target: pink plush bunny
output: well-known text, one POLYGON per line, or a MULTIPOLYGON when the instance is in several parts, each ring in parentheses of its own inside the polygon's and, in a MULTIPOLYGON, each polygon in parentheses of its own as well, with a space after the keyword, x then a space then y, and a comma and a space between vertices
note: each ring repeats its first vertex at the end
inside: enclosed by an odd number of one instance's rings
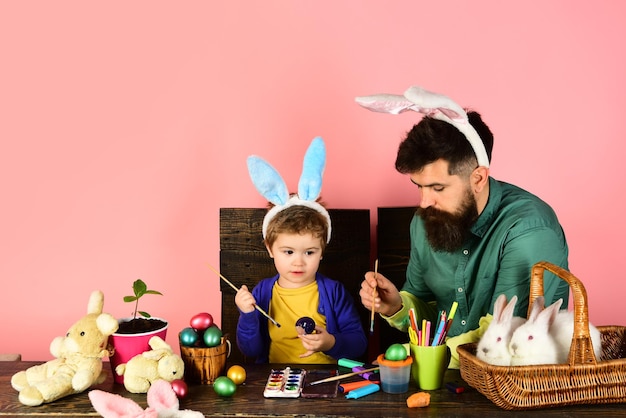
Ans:
POLYGON ((205 417, 202 413, 189 410, 179 410, 179 404, 178 399, 170 383, 164 380, 158 380, 153 382, 147 393, 147 400, 148 406, 145 410, 134 401, 118 395, 99 390, 91 390, 88 395, 96 411, 105 418, 196 418, 205 417))

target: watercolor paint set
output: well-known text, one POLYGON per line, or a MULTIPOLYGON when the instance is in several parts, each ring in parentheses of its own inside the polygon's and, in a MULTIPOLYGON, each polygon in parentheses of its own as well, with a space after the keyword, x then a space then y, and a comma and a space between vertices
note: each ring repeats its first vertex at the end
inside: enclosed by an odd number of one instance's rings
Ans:
POLYGON ((296 398, 300 396, 304 383, 304 379, 306 372, 304 369, 287 367, 283 369, 272 369, 265 386, 264 397, 269 398, 296 398))
POLYGON ((308 371, 304 369, 287 367, 283 369, 272 369, 268 378, 264 391, 264 397, 269 398, 296 398, 301 396, 305 398, 321 398, 336 397, 338 388, 338 381, 324 382, 319 380, 330 378, 337 376, 337 370, 312 370, 308 371))

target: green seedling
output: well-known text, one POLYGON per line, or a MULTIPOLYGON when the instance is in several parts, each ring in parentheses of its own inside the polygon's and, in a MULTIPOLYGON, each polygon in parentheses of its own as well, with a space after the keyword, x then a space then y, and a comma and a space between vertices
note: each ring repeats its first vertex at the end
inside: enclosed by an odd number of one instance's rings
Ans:
POLYGON ((143 296, 147 294, 151 294, 162 295, 162 293, 155 290, 149 290, 146 284, 141 279, 137 279, 133 284, 133 288, 134 296, 124 296, 124 302, 135 302, 135 307, 133 315, 133 318, 137 318, 137 314, 149 319, 151 316, 150 314, 144 311, 138 311, 138 305, 139 299, 143 296))

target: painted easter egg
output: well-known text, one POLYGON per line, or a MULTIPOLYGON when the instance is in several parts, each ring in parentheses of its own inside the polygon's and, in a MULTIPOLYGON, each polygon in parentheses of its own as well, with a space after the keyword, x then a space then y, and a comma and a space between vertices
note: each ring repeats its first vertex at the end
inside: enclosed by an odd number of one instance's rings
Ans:
POLYGON ((235 393, 237 386, 229 377, 225 376, 220 376, 214 381, 213 386, 214 390, 219 396, 228 397, 232 396, 235 393))
POLYGON ((181 379, 176 379, 171 382, 171 384, 172 388, 178 398, 181 399, 187 396, 188 391, 188 387, 185 381, 181 379))
POLYGON ((190 347, 194 346, 198 341, 200 337, 194 329, 190 327, 186 327, 181 331, 179 335, 180 341, 183 346, 190 347))
POLYGON ((203 331, 213 325, 213 318, 211 314, 206 312, 202 312, 193 316, 190 321, 190 326, 197 331, 203 331))
POLYGON ((403 345, 398 343, 390 345, 386 351, 384 356, 386 360, 393 361, 404 361, 407 357, 407 351, 403 345))
POLYGON ((300 327, 304 330, 306 334, 312 334, 315 329, 316 324, 312 318, 308 317, 305 316, 298 319, 296 323, 296 327, 300 327))
POLYGON ((215 325, 212 325, 204 331, 203 338, 204 344, 208 347, 215 347, 221 344, 221 340, 222 334, 221 330, 215 325))
POLYGON ((226 375, 229 378, 237 385, 241 384, 245 381, 246 377, 246 371, 242 366, 238 365, 232 365, 228 370, 226 375))

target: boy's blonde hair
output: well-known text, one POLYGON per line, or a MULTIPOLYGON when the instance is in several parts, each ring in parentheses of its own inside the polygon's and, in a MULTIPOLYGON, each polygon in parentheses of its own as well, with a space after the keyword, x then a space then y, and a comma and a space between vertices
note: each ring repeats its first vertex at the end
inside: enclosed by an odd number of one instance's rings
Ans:
POLYGON ((327 243, 325 238, 328 236, 328 229, 329 225, 325 216, 317 210, 307 206, 299 205, 293 205, 282 210, 273 217, 268 224, 264 243, 270 249, 280 233, 294 234, 305 234, 309 233, 320 240, 322 254, 325 250, 327 243))

